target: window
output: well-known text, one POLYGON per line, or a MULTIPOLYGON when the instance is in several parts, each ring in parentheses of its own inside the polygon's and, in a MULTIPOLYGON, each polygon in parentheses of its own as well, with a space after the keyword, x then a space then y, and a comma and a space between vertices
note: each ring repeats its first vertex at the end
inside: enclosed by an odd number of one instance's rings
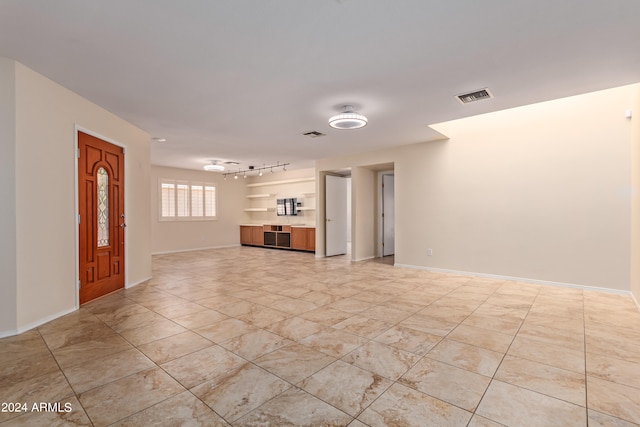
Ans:
POLYGON ((160 220, 210 220, 216 218, 216 189, 214 185, 210 183, 195 183, 161 179, 160 184, 160 220))

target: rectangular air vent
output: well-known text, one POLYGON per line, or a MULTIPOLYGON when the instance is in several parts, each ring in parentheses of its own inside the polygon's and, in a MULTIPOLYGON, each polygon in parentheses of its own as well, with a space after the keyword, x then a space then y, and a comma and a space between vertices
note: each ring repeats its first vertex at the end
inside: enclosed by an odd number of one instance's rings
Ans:
POLYGON ((486 87, 483 89, 472 92, 458 95, 456 97, 460 103, 465 104, 482 100, 487 99, 493 98, 493 96, 486 87))
POLYGON ((227 161, 222 164, 235 166, 239 165, 239 162, 231 161, 227 161))
POLYGON ((315 138, 323 136, 325 136, 326 135, 322 133, 317 131, 311 131, 309 132, 304 133, 301 135, 312 137, 310 138, 315 138))

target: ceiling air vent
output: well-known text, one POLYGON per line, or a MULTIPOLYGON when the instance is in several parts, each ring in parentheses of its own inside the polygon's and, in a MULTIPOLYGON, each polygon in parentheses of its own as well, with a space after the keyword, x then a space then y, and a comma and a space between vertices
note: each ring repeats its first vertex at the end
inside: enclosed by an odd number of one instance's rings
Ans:
POLYGON ((483 89, 472 92, 464 94, 457 95, 456 98, 460 103, 465 104, 482 100, 487 99, 493 98, 493 96, 486 87, 483 89))
POLYGON ((302 135, 314 138, 325 136, 326 135, 322 133, 317 131, 312 131, 304 133, 302 135))
POLYGON ((233 166, 235 166, 239 165, 239 162, 233 161, 226 161, 222 164, 233 166))

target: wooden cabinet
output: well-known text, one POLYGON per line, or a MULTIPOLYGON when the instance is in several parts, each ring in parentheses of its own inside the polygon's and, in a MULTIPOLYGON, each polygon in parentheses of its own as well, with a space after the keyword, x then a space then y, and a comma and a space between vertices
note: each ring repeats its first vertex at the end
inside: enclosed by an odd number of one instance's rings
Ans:
POLYGON ((255 245, 262 246, 264 243, 263 226, 240 226, 240 243, 243 245, 255 245))
POLYGON ((264 240, 263 242, 264 246, 276 247, 281 248, 291 248, 291 226, 287 225, 263 225, 263 232, 264 240))
POLYGON ((291 248, 293 249, 309 251, 315 251, 315 228, 311 228, 293 227, 291 231, 291 248))
POLYGON ((256 226, 258 227, 251 227, 252 231, 252 241, 254 245, 258 245, 262 246, 264 243, 264 234, 262 228, 263 227, 256 226))
POLYGON ((240 244, 247 245, 279 248, 282 249, 291 249, 315 252, 315 228, 311 227, 293 227, 289 225, 258 225, 254 226, 248 225, 240 225, 240 244))
POLYGON ((240 226, 240 243, 244 245, 245 244, 252 244, 252 228, 254 227, 244 226, 240 226))

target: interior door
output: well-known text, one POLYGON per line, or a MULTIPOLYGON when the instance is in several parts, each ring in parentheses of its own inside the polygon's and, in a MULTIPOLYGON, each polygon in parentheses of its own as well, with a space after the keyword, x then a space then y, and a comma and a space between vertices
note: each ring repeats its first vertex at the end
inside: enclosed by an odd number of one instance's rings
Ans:
POLYGON ((383 256, 393 255, 395 250, 395 234, 394 203, 394 175, 382 175, 382 196, 382 202, 383 238, 383 256))
POLYGON ((124 287, 124 239, 125 235, 124 200, 124 149, 82 132, 78 132, 78 157, 79 249, 79 271, 80 285, 79 298, 81 304, 124 287))
POLYGON ((330 256, 346 254, 347 252, 347 178, 328 175, 325 178, 325 191, 326 195, 325 208, 325 237, 326 255, 330 256))

